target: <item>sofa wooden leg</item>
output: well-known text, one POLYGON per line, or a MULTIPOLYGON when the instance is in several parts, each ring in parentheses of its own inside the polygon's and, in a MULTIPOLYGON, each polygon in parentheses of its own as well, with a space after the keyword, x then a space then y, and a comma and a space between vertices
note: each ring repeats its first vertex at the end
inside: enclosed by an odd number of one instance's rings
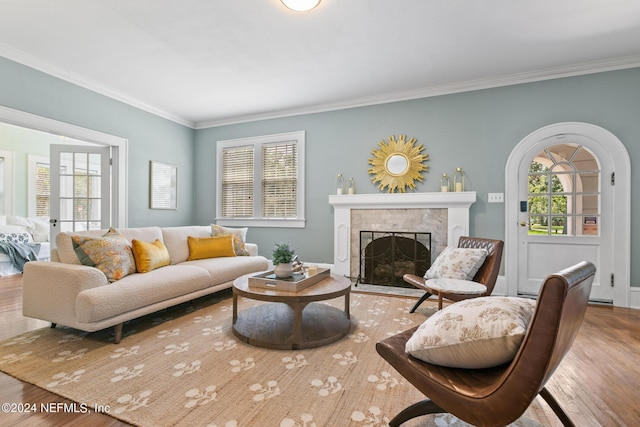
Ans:
POLYGON ((114 342, 115 344, 119 344, 121 340, 122 336, 123 327, 123 323, 119 324, 114 326, 114 333, 115 337, 114 338, 114 342))
POLYGON ((57 324, 55 323, 51 323, 51 327, 52 329, 56 328, 57 324))

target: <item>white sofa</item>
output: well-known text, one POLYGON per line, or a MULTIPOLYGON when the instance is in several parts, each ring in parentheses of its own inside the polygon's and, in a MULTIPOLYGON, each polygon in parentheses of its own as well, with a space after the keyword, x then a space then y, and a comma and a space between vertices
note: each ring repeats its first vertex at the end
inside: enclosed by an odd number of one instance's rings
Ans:
MULTIPOLYGON (((59 324, 90 332, 115 326, 115 343, 121 340, 123 322, 187 301, 231 287, 233 280, 242 275, 269 269, 269 261, 264 257, 257 255, 257 245, 245 243, 250 256, 233 256, 188 260, 189 254, 188 236, 201 238, 213 236, 211 226, 161 227, 126 228, 118 229, 130 242, 134 239, 146 242, 153 242, 157 239, 164 243, 170 255, 170 265, 158 268, 146 273, 133 273, 109 284, 103 272, 94 267, 81 264, 74 250, 71 238, 72 233, 59 233, 56 238, 56 248, 52 250, 50 262, 32 261, 25 264, 23 292, 23 312, 24 316, 50 321, 53 327, 59 324)), ((77 233, 77 235, 98 237, 104 235, 108 230, 97 230, 77 233)))

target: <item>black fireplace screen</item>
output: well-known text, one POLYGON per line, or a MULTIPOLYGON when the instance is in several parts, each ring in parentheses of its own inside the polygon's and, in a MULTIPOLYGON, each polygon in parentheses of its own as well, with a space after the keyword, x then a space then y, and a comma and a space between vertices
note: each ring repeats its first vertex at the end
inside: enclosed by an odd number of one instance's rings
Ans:
POLYGON ((362 283, 403 287, 413 287, 402 280, 403 274, 414 274, 422 277, 431 265, 431 233, 425 232, 396 232, 374 231, 360 231, 360 269, 358 281, 362 283))

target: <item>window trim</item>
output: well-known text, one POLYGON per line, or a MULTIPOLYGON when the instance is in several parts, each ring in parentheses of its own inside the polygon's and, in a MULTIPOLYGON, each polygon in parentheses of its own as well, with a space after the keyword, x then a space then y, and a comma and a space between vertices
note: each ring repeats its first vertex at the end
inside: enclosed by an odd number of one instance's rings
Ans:
MULTIPOLYGON (((217 141, 216 158, 216 224, 226 226, 241 226, 295 228, 304 228, 306 223, 305 212, 305 130, 286 133, 217 141), (245 218, 226 218, 222 216, 222 150, 230 147, 254 145, 254 153, 261 153, 261 145, 296 140, 297 148, 297 168, 298 173, 297 182, 297 218, 273 218, 255 217, 245 218)), ((259 186, 261 195, 261 183, 256 181, 255 177, 260 177, 262 170, 262 162, 255 160, 254 165, 254 187, 259 186)), ((254 212, 261 212, 260 197, 254 197, 254 212)))

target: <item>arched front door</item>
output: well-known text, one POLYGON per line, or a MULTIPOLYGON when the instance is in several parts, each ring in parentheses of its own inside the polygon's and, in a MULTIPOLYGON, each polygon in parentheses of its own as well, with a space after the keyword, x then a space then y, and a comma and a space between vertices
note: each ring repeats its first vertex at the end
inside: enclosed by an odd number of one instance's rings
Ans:
POLYGON ((583 260, 591 261, 598 267, 592 290, 591 300, 628 307, 630 251, 629 232, 629 158, 625 148, 613 134, 599 127, 582 123, 560 123, 539 129, 522 140, 508 158, 506 174, 506 275, 509 294, 537 295, 541 283, 547 275, 583 260))

